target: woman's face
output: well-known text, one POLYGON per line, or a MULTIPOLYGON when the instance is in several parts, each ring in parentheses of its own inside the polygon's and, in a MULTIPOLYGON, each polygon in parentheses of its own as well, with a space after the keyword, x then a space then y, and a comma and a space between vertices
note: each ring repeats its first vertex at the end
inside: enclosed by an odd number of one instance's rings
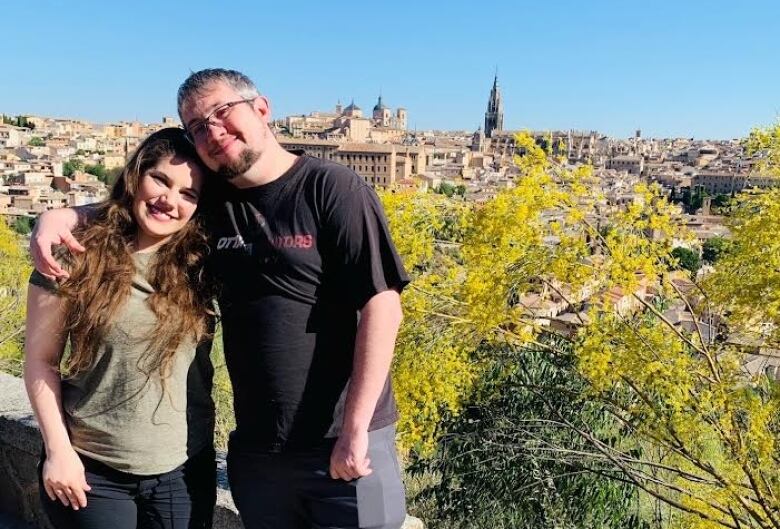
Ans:
POLYGON ((174 156, 161 159, 157 164, 149 169, 140 177, 139 186, 133 202, 133 214, 139 227, 137 245, 137 251, 149 250, 166 242, 174 233, 183 228, 195 213, 203 182, 203 174, 198 165, 191 160, 183 157, 174 156))

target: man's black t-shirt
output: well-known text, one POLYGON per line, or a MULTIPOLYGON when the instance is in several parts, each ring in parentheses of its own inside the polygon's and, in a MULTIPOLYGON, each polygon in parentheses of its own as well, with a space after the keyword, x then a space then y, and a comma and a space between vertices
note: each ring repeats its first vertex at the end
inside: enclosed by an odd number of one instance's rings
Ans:
MULTIPOLYGON (((222 319, 226 361, 233 387, 237 427, 231 439, 231 448, 265 451, 306 448, 320 443, 323 438, 338 435, 345 391, 351 373, 359 309, 375 294, 391 288, 402 290, 409 280, 391 240, 381 206, 374 191, 347 167, 302 155, 287 173, 267 184, 247 189, 225 186, 216 192, 216 201, 208 205, 209 230, 213 238, 210 265, 221 286, 219 302, 222 319)), ((397 421, 397 411, 388 376, 369 428, 375 430, 397 421)))

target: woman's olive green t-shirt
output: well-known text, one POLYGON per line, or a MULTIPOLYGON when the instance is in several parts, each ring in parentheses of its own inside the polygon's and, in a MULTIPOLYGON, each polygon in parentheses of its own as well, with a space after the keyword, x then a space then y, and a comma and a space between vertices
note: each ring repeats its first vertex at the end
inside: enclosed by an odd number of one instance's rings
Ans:
MULTIPOLYGON (((212 445, 214 425, 214 406, 211 396, 213 369, 209 356, 211 343, 202 343, 196 347, 194 340, 185 338, 177 349, 170 376, 162 385, 158 377, 149 377, 141 370, 149 345, 149 334, 156 324, 156 316, 146 302, 153 289, 147 280, 147 270, 154 253, 135 253, 133 257, 136 267, 130 295, 109 325, 92 368, 62 379, 61 395, 66 424, 72 445, 77 452, 120 471, 141 475, 160 474, 172 470, 203 449, 212 445)), ((29 282, 56 294, 58 284, 33 271, 29 282)))

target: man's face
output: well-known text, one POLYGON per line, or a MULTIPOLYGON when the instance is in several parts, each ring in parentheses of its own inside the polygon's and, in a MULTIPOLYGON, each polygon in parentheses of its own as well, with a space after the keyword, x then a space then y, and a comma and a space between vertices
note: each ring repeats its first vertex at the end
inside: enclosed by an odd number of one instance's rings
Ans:
MULTIPOLYGON (((267 101, 261 96, 249 102, 237 104, 226 109, 218 111, 207 126, 201 128, 201 134, 192 134, 196 150, 203 161, 208 167, 229 180, 246 173, 259 158, 264 148, 266 138, 269 133, 267 122, 269 115, 267 101)), ((184 126, 190 131, 195 130, 197 124, 202 123, 204 118, 227 103, 240 102, 243 98, 232 88, 222 82, 214 82, 202 93, 194 96, 183 105, 181 115, 184 126)))

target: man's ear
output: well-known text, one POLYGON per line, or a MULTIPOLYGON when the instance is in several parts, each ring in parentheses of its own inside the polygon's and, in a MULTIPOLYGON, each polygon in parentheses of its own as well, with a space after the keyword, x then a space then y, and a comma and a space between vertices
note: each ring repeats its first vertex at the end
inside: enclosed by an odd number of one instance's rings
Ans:
POLYGON ((259 96, 255 98, 252 104, 254 111, 258 113, 258 114, 264 122, 269 123, 271 119, 271 108, 270 101, 264 96, 259 96))

